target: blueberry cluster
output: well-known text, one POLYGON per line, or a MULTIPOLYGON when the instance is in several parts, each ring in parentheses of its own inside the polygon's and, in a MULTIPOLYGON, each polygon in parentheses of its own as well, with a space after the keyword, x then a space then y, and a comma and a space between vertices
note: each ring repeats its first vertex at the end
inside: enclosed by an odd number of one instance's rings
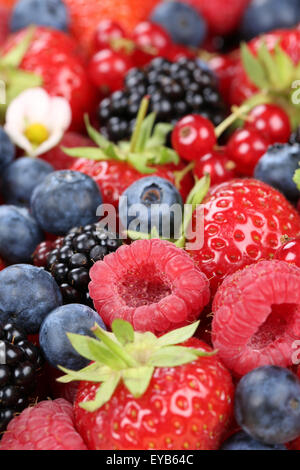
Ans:
POLYGON ((173 64, 166 59, 157 57, 145 69, 135 68, 131 69, 125 78, 125 87, 123 91, 117 91, 100 103, 99 116, 101 127, 101 132, 109 139, 116 142, 129 137, 132 133, 135 123, 135 119, 142 99, 146 94, 151 96, 149 111, 156 113, 157 122, 169 122, 174 124, 181 118, 190 113, 197 113, 209 119, 217 126, 224 118, 225 114, 224 104, 218 90, 218 81, 207 65, 200 61, 183 58, 173 64))
POLYGON ((52 275, 60 287, 65 304, 72 303, 91 304, 88 292, 88 285, 90 281, 89 271, 93 264, 98 261, 103 259, 106 255, 117 250, 122 243, 115 234, 111 233, 93 223, 84 227, 74 228, 65 237, 60 248, 57 248, 50 252, 47 258, 47 269, 52 275))
POLYGON ((24 331, 10 322, 0 326, 0 401, 0 433, 4 431, 16 412, 20 412, 29 405, 30 400, 35 398, 34 396, 37 383, 37 380, 42 363, 42 358, 38 348, 28 341, 24 331))

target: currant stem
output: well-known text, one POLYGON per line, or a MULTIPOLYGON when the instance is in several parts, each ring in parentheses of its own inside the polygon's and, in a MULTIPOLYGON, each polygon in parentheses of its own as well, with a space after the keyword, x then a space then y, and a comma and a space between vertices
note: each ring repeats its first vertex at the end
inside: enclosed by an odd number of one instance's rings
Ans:
POLYGON ((140 132, 142 124, 146 116, 148 110, 149 104, 149 97, 148 95, 143 98, 143 99, 141 103, 137 117, 136 124, 132 136, 130 144, 130 152, 133 153, 135 152, 137 142, 140 132))
POLYGON ((226 130, 238 119, 242 118, 251 110, 252 106, 248 105, 246 105, 239 107, 240 108, 234 107, 232 109, 232 114, 225 119, 220 125, 216 127, 215 132, 217 138, 219 138, 224 132, 226 130))

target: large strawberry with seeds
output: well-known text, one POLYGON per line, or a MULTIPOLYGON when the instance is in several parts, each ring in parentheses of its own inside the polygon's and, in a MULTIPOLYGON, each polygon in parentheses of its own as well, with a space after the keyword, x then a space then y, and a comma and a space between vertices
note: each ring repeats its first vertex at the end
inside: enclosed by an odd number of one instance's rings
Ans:
POLYGON ((299 215, 292 205, 287 201, 283 195, 265 183, 252 179, 235 179, 212 188, 204 202, 193 214, 192 228, 193 232, 187 242, 195 246, 187 246, 188 251, 204 273, 210 280, 211 289, 214 293, 226 276, 247 265, 255 263, 261 259, 271 259, 280 245, 283 236, 296 237, 300 235, 300 219, 299 215))
POLYGON ((69 375, 57 380, 68 382, 77 378, 81 381, 74 408, 76 427, 90 450, 112 449, 116 450, 188 450, 212 450, 217 449, 232 417, 233 385, 230 375, 209 346, 195 338, 190 338, 196 330, 198 322, 174 331, 159 338, 149 333, 136 333, 130 324, 121 320, 115 320, 112 326, 114 337, 97 327, 93 329, 94 335, 100 340, 69 334, 69 339, 79 353, 93 349, 94 353, 88 356, 96 361, 82 371, 77 372, 64 370, 69 375))
MULTIPOLYGON (((47 91, 51 96, 63 96, 69 101, 72 111, 72 129, 81 129, 83 125, 83 119, 84 113, 92 112, 97 102, 97 94, 87 75, 85 64, 78 54, 76 42, 62 32, 43 27, 37 27, 34 31, 26 51, 18 65, 19 69, 31 73, 40 78, 40 83, 47 91)), ((28 28, 12 35, 4 45, 3 55, 7 54, 18 47, 28 36, 28 28)), ((28 88, 35 86, 28 81, 28 88)))

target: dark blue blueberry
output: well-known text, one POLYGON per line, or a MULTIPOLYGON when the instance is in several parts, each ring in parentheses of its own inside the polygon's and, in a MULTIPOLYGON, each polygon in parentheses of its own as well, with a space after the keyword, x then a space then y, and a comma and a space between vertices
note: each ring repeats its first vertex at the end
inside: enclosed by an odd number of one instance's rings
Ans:
POLYGON ((173 1, 171 2, 161 2, 154 10, 151 15, 151 21, 162 26, 170 35, 174 43, 197 47, 201 44, 205 37, 207 29, 206 23, 200 14, 195 9, 190 6, 178 1, 173 1))
POLYGON ((99 188, 92 178, 82 173, 69 170, 64 170, 51 173, 34 189, 31 199, 31 209, 34 216, 42 229, 47 232, 59 235, 64 235, 71 229, 77 226, 83 226, 97 222, 99 218, 96 214, 98 206, 102 204, 102 199, 99 188))
POLYGON ((240 431, 232 436, 221 446, 220 450, 244 450, 248 451, 259 450, 287 450, 284 445, 271 445, 265 444, 254 439, 242 431, 240 431))
POLYGON ((149 176, 141 179, 133 183, 123 194, 119 204, 119 214, 123 227, 130 230, 148 233, 155 227, 160 235, 166 238, 170 238, 174 236, 178 238, 180 227, 181 227, 183 202, 180 194, 173 184, 162 178, 154 176, 149 176), (173 205, 175 210, 170 210, 173 205))
POLYGON ((15 263, 24 263, 31 262, 31 257, 36 247, 44 239, 43 234, 35 219, 30 214, 26 208, 22 208, 10 205, 0 205, 0 257, 12 264, 15 263))
POLYGON ((97 323, 101 328, 106 329, 99 315, 89 307, 81 304, 70 304, 58 308, 51 312, 45 319, 41 327, 39 339, 42 350, 47 361, 56 368, 59 365, 72 370, 79 370, 88 365, 90 361, 79 355, 73 348, 66 334, 67 332, 94 337, 90 329, 97 323))
POLYGON ((0 125, 0 174, 1 174, 4 168, 14 160, 16 152, 15 146, 14 145, 4 130, 0 125))
POLYGON ((281 192, 291 201, 296 202, 300 196, 299 190, 293 180, 294 172, 299 168, 300 158, 300 145, 298 144, 291 145, 287 144, 277 144, 268 148, 268 151, 261 157, 255 169, 254 176, 257 179, 263 181, 277 189, 281 192))
POLYGON ((51 274, 43 269, 24 264, 17 264, 4 269, 0 273, 0 323, 5 323, 9 320, 22 328, 28 333, 33 334, 38 332, 42 322, 47 315, 53 310, 62 305, 62 296, 59 288, 51 274))
POLYGON ((296 375, 287 369, 275 366, 265 366, 253 370, 243 377, 237 386, 235 398, 235 415, 238 423, 246 433, 250 435, 257 440, 269 444, 284 444, 296 438, 300 435, 300 381, 296 375))
POLYGON ((54 168, 48 163, 43 160, 37 158, 23 157, 16 160, 5 168, 1 177, 1 188, 4 200, 9 204, 22 205, 29 205, 32 192, 36 186, 40 184, 48 174, 54 172, 54 168))
POLYGON ((14 7, 12 14, 10 26, 11 31, 16 32, 32 24, 51 27, 51 28, 67 32, 69 25, 69 16, 67 8, 62 0, 19 0, 14 7))
POLYGON ((263 33, 271 31, 275 29, 289 28, 297 24, 300 20, 300 4, 299 0, 252 0, 245 12, 242 20, 241 29, 242 37, 247 40, 255 37, 263 33))

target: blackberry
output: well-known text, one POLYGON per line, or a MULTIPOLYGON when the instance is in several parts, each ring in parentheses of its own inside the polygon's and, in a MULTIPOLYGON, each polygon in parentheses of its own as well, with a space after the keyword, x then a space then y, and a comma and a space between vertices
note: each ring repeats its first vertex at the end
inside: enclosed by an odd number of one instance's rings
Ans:
POLYGON ((35 345, 28 341, 26 333, 20 328, 10 322, 0 326, 0 434, 5 430, 9 422, 14 416, 15 413, 20 412, 36 399, 35 395, 42 364, 42 357, 39 350, 35 345))
POLYGON ((143 69, 139 68, 134 68, 130 70, 125 79, 125 87, 123 91, 117 91, 100 103, 99 111, 100 131, 109 139, 116 142, 130 137, 135 124, 135 120, 141 101, 145 95, 151 95, 149 112, 157 112, 157 122, 168 122, 174 124, 181 118, 187 114, 192 113, 200 114, 209 119, 217 126, 224 119, 226 110, 218 89, 218 82, 212 71, 202 61, 183 58, 173 63, 159 56, 143 69))
POLYGON ((65 304, 76 303, 86 304, 92 306, 92 302, 89 297, 88 289, 88 285, 90 281, 89 271, 95 262, 103 259, 106 255, 115 251, 122 243, 120 239, 114 234, 95 224, 91 224, 84 227, 77 227, 69 231, 59 246, 48 254, 46 268, 52 275, 60 287, 65 304))
POLYGON ((63 237, 59 237, 54 241, 45 241, 39 244, 33 254, 32 257, 33 264, 38 267, 43 267, 45 268, 47 264, 47 257, 51 251, 52 251, 57 248, 60 248, 63 242, 64 238, 63 237))

